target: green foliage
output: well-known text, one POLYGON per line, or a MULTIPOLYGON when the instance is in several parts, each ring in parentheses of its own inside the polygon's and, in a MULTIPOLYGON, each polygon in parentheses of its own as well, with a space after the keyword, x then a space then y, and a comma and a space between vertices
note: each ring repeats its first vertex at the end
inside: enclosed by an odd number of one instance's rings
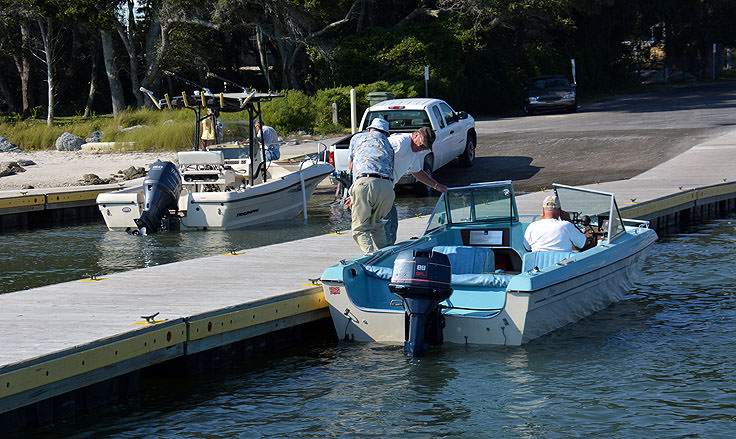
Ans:
MULTIPOLYGON (((336 103, 338 111, 338 124, 344 126, 350 126, 351 121, 350 106, 350 91, 352 87, 346 86, 334 88, 318 90, 314 98, 314 104, 316 111, 315 127, 319 130, 327 130, 332 123, 332 102, 336 103)), ((369 93, 380 91, 392 93, 397 98, 410 98, 419 96, 417 89, 419 84, 406 81, 391 83, 384 81, 380 81, 367 84, 361 84, 354 87, 356 91, 357 113, 359 118, 370 104, 365 96, 369 93)))
POLYGON ((126 110, 117 117, 117 125, 106 131, 103 140, 120 143, 122 149, 141 151, 168 151, 187 150, 192 148, 194 140, 194 127, 195 115, 192 110, 180 109, 170 110, 143 109, 139 110, 126 110), (124 128, 138 127, 130 130, 124 128))
POLYGON ((303 92, 296 90, 281 91, 286 96, 261 104, 264 123, 274 127, 278 132, 282 133, 302 131, 311 132, 316 118, 317 111, 312 102, 312 99, 303 92))

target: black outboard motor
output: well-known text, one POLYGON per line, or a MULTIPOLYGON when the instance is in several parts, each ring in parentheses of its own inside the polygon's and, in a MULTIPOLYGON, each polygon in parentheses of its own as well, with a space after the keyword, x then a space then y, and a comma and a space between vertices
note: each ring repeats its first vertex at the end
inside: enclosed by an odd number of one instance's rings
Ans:
POLYGON ((442 331, 444 326, 444 319, 438 304, 451 296, 452 290, 450 283, 451 279, 451 266, 447 255, 433 251, 405 250, 398 254, 394 263, 392 279, 388 286, 391 292, 401 297, 405 310, 405 339, 404 352, 411 357, 420 356, 431 345, 443 343, 442 331))
POLYGON ((167 215, 169 209, 176 209, 181 190, 181 177, 177 168, 173 163, 169 162, 158 161, 153 163, 143 183, 144 189, 144 206, 140 218, 135 220, 136 224, 139 229, 139 233, 144 235, 157 232, 161 227, 163 218, 167 215))

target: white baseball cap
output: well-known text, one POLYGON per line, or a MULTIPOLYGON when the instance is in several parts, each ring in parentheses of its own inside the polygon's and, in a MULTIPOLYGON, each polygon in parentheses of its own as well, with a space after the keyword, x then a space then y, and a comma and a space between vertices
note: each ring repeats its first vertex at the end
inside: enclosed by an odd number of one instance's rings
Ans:
POLYGON ((370 129, 374 129, 383 132, 387 137, 389 134, 389 123, 385 120, 381 118, 374 118, 368 128, 370 129))

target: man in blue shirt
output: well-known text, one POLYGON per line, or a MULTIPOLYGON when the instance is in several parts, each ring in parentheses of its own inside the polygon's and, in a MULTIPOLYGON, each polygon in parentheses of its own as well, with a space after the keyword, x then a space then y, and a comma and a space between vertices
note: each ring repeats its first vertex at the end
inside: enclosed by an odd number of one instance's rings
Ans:
POLYGON ((367 131, 354 135, 350 142, 349 155, 349 168, 353 173, 354 181, 349 190, 352 222, 351 226, 353 237, 365 254, 373 253, 379 249, 386 246, 386 233, 381 219, 391 210, 394 202, 393 177, 394 151, 388 140, 389 130, 388 122, 377 117, 370 124, 367 131))
POLYGON ((280 159, 280 149, 278 143, 278 136, 275 129, 266 125, 262 125, 260 121, 256 121, 255 124, 256 135, 258 139, 262 141, 266 148, 266 160, 269 161, 280 159))

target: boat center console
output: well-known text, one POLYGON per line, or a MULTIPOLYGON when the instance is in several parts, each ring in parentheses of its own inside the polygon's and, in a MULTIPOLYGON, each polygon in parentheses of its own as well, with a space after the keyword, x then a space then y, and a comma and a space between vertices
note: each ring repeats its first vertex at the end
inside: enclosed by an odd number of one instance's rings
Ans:
POLYGON ((494 270, 501 270, 504 272, 520 272, 522 268, 522 260, 518 252, 511 247, 510 240, 510 230, 507 228, 487 228, 475 229, 461 229, 461 236, 464 245, 474 247, 485 247, 490 249, 493 253, 495 264, 494 270))

